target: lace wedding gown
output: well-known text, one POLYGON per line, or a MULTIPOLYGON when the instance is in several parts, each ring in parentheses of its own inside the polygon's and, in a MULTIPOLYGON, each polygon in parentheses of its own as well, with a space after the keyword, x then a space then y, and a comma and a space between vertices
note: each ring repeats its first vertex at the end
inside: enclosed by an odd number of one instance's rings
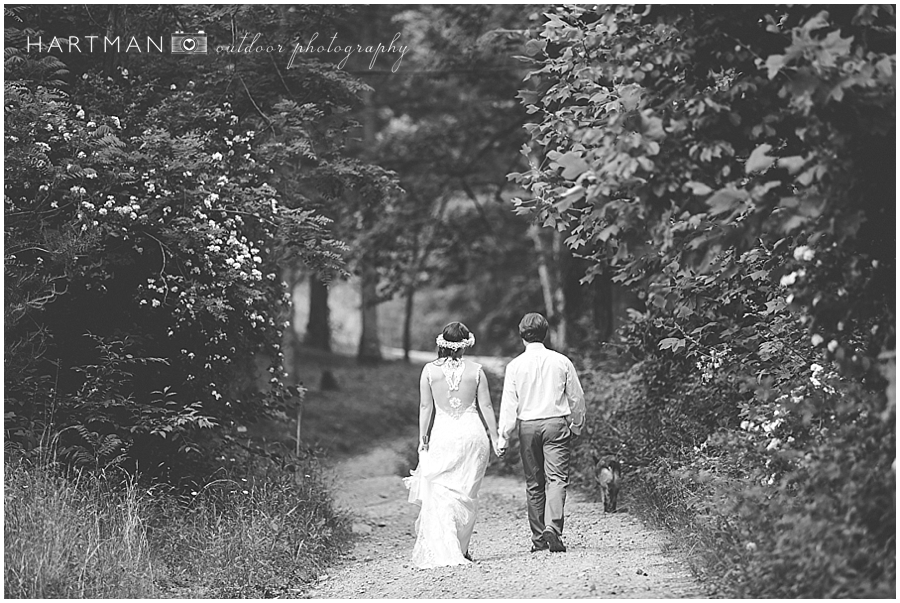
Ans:
POLYGON ((422 370, 429 386, 421 388, 423 397, 429 389, 434 405, 434 417, 428 451, 420 451, 418 467, 404 481, 409 491, 409 502, 422 506, 415 525, 417 537, 411 559, 419 569, 470 563, 465 557, 476 519, 477 497, 489 457, 489 440, 476 405, 476 393, 482 374, 481 366, 471 362, 449 360, 440 365, 430 363, 422 370))

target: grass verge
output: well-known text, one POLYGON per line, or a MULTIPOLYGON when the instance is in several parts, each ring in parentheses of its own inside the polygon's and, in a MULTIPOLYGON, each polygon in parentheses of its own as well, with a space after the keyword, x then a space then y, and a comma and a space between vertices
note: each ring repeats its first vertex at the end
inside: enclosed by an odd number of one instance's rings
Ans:
POLYGON ((155 596, 154 570, 150 545, 147 538, 147 521, 150 511, 146 498, 131 481, 113 488, 108 477, 84 474, 70 480, 55 473, 45 464, 34 464, 7 454, 4 470, 5 505, 4 562, 4 595, 8 598, 143 598, 155 596))
POLYGON ((199 489, 182 493, 160 485, 145 490, 119 473, 83 473, 71 479, 59 475, 51 463, 33 462, 8 454, 5 469, 5 597, 10 598, 263 598, 299 592, 343 549, 349 539, 348 521, 335 510, 315 457, 307 457, 285 468, 271 459, 235 450, 222 458, 223 467, 199 489))

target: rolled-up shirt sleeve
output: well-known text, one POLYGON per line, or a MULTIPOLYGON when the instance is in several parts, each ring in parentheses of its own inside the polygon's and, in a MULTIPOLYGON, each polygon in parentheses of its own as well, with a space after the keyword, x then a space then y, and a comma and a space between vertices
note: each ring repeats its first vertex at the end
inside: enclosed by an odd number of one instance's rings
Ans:
POLYGON ((500 441, 504 442, 508 441, 516 425, 518 413, 519 400, 516 390, 513 367, 509 364, 506 368, 502 395, 499 416, 499 424, 498 428, 500 441))
POLYGON ((567 359, 566 366, 567 374, 565 391, 570 407, 570 416, 571 428, 576 434, 580 434, 585 422, 586 410, 584 392, 573 363, 567 359))

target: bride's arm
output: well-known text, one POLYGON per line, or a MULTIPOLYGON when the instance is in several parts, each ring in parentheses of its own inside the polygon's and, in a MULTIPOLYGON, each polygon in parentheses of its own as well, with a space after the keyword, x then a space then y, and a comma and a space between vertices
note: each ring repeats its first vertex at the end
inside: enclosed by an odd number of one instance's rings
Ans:
POLYGON ((427 450, 428 446, 429 433, 434 412, 434 400, 433 395, 427 374, 427 364, 423 369, 420 379, 419 429, 419 439, 420 449, 427 450))
POLYGON ((492 445, 496 447, 498 440, 498 432, 496 420, 492 405, 490 392, 487 378, 480 367, 481 374, 478 385, 477 398, 478 403, 482 416, 486 423, 492 445))

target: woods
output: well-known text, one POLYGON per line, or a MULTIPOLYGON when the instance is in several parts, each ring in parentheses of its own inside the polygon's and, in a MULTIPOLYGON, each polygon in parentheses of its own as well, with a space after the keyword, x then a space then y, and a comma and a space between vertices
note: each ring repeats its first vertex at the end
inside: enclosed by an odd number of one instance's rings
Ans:
MULTIPOLYGON (((541 311, 551 320, 550 346, 576 357, 591 406, 589 430, 577 445, 577 478, 586 488, 592 458, 617 455, 646 517, 669 527, 695 550, 697 571, 727 597, 891 597, 895 595, 896 22, 893 6, 621 5, 546 7, 535 5, 32 5, 5 8, 4 157, 4 347, 6 483, 28 483, 9 467, 52 466, 44 488, 66 493, 56 474, 103 476, 123 471, 135 479, 122 496, 163 484, 173 492, 159 517, 170 518, 221 469, 232 479, 269 480, 268 498, 245 512, 281 513, 298 487, 311 502, 307 524, 292 526, 291 546, 320 534, 322 550, 278 553, 304 566, 289 579, 307 581, 339 550, 346 528, 331 508, 314 450, 240 448, 235 430, 267 418, 287 423, 295 414, 305 353, 334 353, 335 284, 347 280, 359 296, 356 361, 378 368, 389 345, 411 351, 433 349, 435 335, 449 320, 462 320, 478 334, 477 354, 508 356, 520 350, 515 327, 523 312, 541 311), (172 52, 172 38, 185 32, 209 41, 206 54, 172 52), (309 289, 303 325, 290 301, 301 282, 309 289), (119 40, 118 51, 88 51, 87 38, 119 40), (219 461, 247 454, 249 470, 219 461)), ((223 521, 213 510, 237 503, 241 488, 209 494, 209 507, 194 507, 195 527, 223 521)), ((64 596, 52 590, 15 596, 64 596)))

